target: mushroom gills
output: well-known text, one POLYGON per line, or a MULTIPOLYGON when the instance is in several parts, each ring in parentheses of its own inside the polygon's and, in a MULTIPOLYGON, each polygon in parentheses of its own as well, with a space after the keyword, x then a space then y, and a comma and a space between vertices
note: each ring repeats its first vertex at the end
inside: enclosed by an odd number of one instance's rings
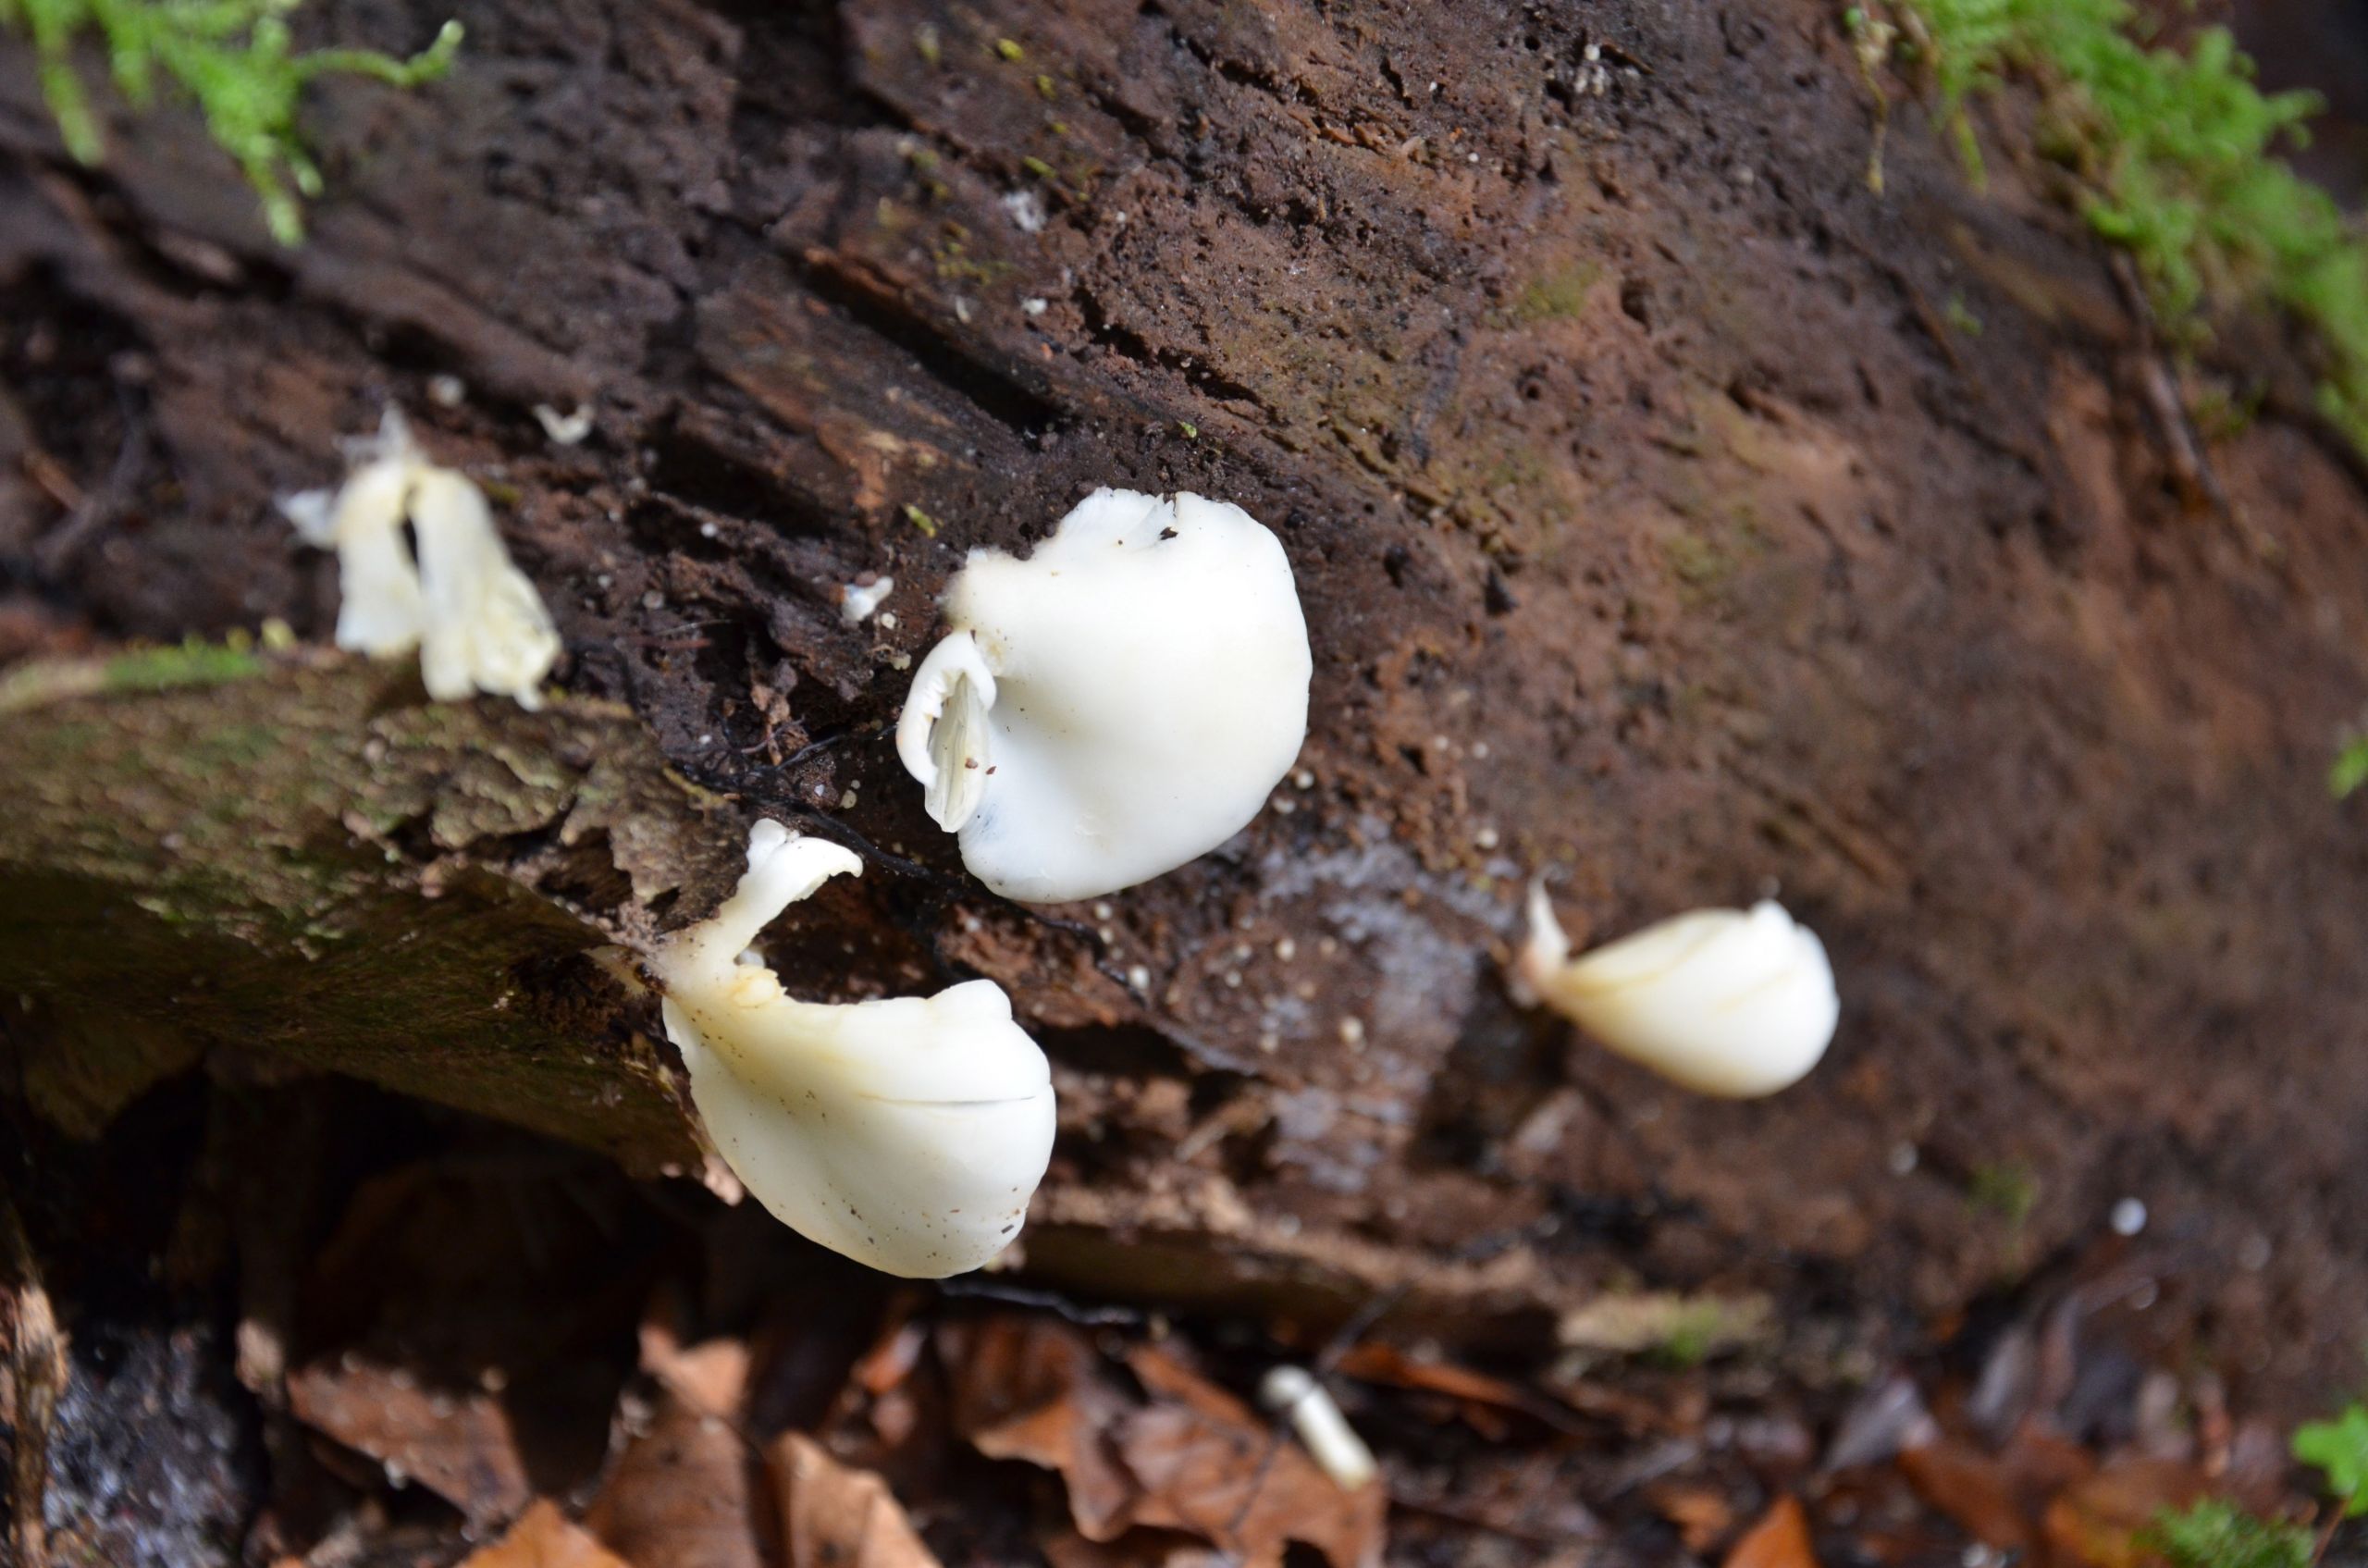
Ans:
POLYGON ((988 705, 966 673, 956 674, 944 695, 943 710, 932 727, 928 747, 935 771, 925 790, 925 809, 945 832, 957 832, 973 817, 984 794, 990 766, 988 705))

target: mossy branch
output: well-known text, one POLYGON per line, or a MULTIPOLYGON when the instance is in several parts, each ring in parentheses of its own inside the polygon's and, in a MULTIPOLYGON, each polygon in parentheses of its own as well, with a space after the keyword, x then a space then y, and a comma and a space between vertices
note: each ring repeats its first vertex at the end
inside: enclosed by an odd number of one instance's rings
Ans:
POLYGON ((94 35, 103 44, 115 88, 137 108, 152 105, 160 76, 196 105, 214 140, 230 155, 258 193, 269 231, 283 244, 297 244, 303 235, 300 200, 319 194, 320 176, 295 127, 300 94, 306 84, 323 74, 359 75, 407 89, 447 71, 463 37, 458 21, 448 21, 429 47, 406 59, 351 47, 294 54, 285 16, 302 0, 0 0, 0 27, 26 35, 34 49, 43 90, 70 155, 88 165, 100 162, 105 140, 71 54, 80 39, 94 35))

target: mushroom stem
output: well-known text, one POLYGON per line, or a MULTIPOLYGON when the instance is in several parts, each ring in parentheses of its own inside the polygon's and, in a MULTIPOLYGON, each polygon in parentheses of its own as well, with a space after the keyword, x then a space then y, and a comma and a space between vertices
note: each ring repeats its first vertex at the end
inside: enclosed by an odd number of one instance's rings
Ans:
POLYGON ((852 851, 824 839, 795 835, 781 822, 765 818, 751 829, 747 852, 747 871, 733 893, 708 920, 680 932, 671 939, 672 962, 687 971, 717 972, 719 966, 743 963, 744 957, 761 932, 791 905, 805 900, 833 875, 862 875, 862 861, 852 851))

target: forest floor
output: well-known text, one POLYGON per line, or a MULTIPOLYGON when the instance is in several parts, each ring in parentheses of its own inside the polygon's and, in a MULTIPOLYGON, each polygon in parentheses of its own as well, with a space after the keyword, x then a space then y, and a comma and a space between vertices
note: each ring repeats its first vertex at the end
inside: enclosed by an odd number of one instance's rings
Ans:
MULTIPOLYGON (((549 1123, 497 1095, 427 1103, 313 1076, 195 1004, 154 1009, 208 1066, 68 1134, 12 1095, 9 1189, 68 1346, 44 1487, 60 1563, 849 1564, 954 1563, 1404 1563, 2125 1564, 2131 1528, 2204 1492, 2307 1513, 2286 1435, 2356 1379, 2368 1292, 2368 802, 2327 800, 2330 750, 2368 694, 2368 512, 2358 460, 2312 418, 2295 346, 2256 323, 2193 375, 2255 412, 2210 434, 2227 513, 2202 501, 2160 421, 2163 357, 2003 108, 1979 191, 1902 91, 1880 197, 1866 187, 1872 115, 1833 6, 1547 6, 485 0, 449 82, 322 92, 312 114, 331 184, 302 250, 276 250, 191 124, 121 117, 102 171, 65 161, 23 59, 0 48, 0 666, 286 623, 316 646, 335 622, 333 565, 293 546, 270 498, 335 477, 337 444, 399 402, 435 455, 483 479, 566 639, 561 717, 621 713, 717 816, 705 858, 655 872, 621 834, 561 855, 551 833, 355 828, 336 847, 426 887, 461 858, 620 942, 695 914, 759 811, 857 845, 877 871, 783 921, 773 958, 801 994, 856 997, 980 973, 1003 982, 1054 1061, 1064 1118, 1053 1172, 1010 1267, 927 1289, 867 1277, 695 1182, 502 1125, 549 1123), (967 549, 1019 547, 1099 483, 1223 495, 1274 525, 1293 560, 1317 653, 1314 721, 1299 772, 1256 824, 1202 862, 1100 905, 1036 913, 983 895, 923 816, 884 732, 967 549), (1833 950, 1847 1011, 1832 1057, 1799 1090, 1750 1107, 1689 1100, 1512 1003, 1500 972, 1538 872, 1587 939, 1776 888, 1833 950), (1252 1400, 1277 1363, 1314 1366, 1384 1463, 1378 1484, 1345 1492, 1252 1400), (894 578, 886 615, 851 626, 838 595, 865 572, 894 578), (583 440, 554 440, 537 410, 590 416, 583 440)), ((0 1048, 104 1050, 128 1025, 1 952, 0 1048)), ((425 39, 433 6, 323 0, 303 22, 322 38, 425 39)), ((49 1365, 19 1315, 6 1424, 19 1437, 49 1365)), ((37 925, 22 868, 0 854, 0 935, 37 925)), ((118 692, 56 710, 95 727, 151 699, 118 692)), ((370 724, 416 721, 423 694, 371 695, 370 724)))

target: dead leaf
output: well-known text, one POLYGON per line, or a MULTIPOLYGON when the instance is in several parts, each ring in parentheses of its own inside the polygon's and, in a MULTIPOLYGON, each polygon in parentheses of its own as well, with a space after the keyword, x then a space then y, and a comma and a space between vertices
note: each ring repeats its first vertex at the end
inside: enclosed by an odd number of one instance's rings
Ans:
POLYGON ((902 1508, 879 1475, 841 1465, 812 1439, 792 1431, 775 1441, 767 1455, 778 1498, 782 1538, 789 1568, 939 1568, 938 1562, 911 1526, 902 1508))
POLYGON ((761 1501, 751 1475, 755 1458, 739 1434, 725 1421, 701 1413, 672 1395, 664 1397, 645 1432, 632 1440, 612 1467, 584 1522, 608 1547, 637 1568, 763 1568, 758 1519, 761 1501))
POLYGON ((2047 1507, 2042 1525, 2048 1561, 2054 1568, 2137 1568, 2156 1560, 2138 1545, 2137 1538, 2163 1512, 2182 1509, 2208 1492, 2204 1479, 2189 1465, 2176 1462, 2140 1458, 2119 1461, 2064 1489, 2047 1507))
POLYGON ((1681 1539, 1688 1551, 1699 1554, 1730 1533, 1735 1524, 1734 1513, 1722 1493, 1711 1487, 1666 1480, 1645 1488, 1645 1498, 1662 1517, 1679 1529, 1681 1539))
POLYGON ((1337 1369, 1341 1375, 1363 1381, 1441 1394, 1456 1400, 1533 1413, 1536 1402, 1521 1389, 1506 1381, 1449 1364, 1418 1359, 1393 1345, 1368 1340, 1353 1347, 1338 1361, 1337 1369))
POLYGON ((1048 1320, 1005 1317, 945 1330, 941 1336, 942 1355, 954 1373, 954 1426, 989 1458, 1019 1460, 1062 1474, 1078 1529, 1090 1539, 1107 1542, 1125 1531, 1140 1488, 1102 1439, 1122 1418, 1128 1402, 1097 1371, 1098 1357, 1080 1335, 1048 1320))
POLYGON ((1963 1443, 1944 1438, 1903 1452, 1896 1463, 1917 1492, 1930 1504, 1983 1544, 1999 1550, 2027 1550, 2033 1543, 2033 1531, 2029 1509, 2004 1464, 1963 1443))
POLYGON ((1796 1498, 1787 1495, 1780 1499, 1737 1543, 1725 1559, 1724 1568, 1819 1568, 1806 1512, 1796 1498))
POLYGON ((1084 1337, 1067 1326, 1043 1320, 1005 1318, 942 1339, 941 1348, 955 1375, 955 1421, 983 1454, 1030 1462, 1063 1474, 1077 1530, 1090 1542, 1111 1543, 1137 1525, 1184 1532, 1239 1556, 1251 1568, 1280 1563, 1289 1541, 1312 1546, 1336 1568, 1364 1568, 1379 1561, 1388 1500, 1386 1488, 1377 1485, 1345 1493, 1242 1400, 1202 1377, 1164 1350, 1136 1346, 1128 1364, 1150 1396, 1146 1401, 1126 1389, 1084 1337))
POLYGON ((743 1410, 751 1365, 751 1354, 746 1345, 736 1340, 716 1338, 687 1347, 680 1342, 669 1312, 660 1309, 645 1319, 639 1330, 640 1367, 673 1395, 700 1414, 728 1420, 737 1419, 743 1410))
POLYGON ((536 1502, 501 1540, 476 1551, 464 1561, 461 1568, 634 1568, 601 1546, 593 1535, 567 1520, 554 1504, 547 1500, 536 1502))
POLYGON ((425 1388, 409 1371, 349 1357, 305 1365, 289 1379, 290 1409, 302 1423, 380 1463, 392 1479, 413 1481, 458 1508, 475 1525, 507 1521, 533 1498, 509 1415, 499 1399, 481 1391, 425 1388))

